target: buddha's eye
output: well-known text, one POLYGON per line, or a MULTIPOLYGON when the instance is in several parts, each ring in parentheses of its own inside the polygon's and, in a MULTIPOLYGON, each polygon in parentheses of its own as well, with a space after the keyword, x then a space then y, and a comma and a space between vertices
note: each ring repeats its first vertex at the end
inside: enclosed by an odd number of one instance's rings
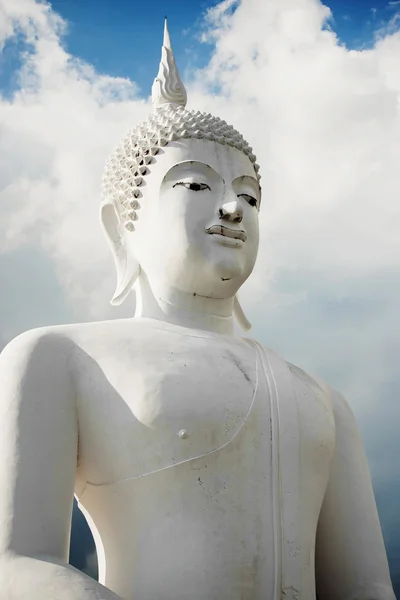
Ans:
POLYGON ((238 197, 243 197, 246 202, 248 202, 248 204, 254 207, 258 207, 258 203, 257 199, 250 195, 245 193, 243 194, 238 194, 238 197))
POLYGON ((206 189, 210 190, 211 192, 211 188, 208 185, 204 183, 187 182, 181 181, 183 182, 178 182, 173 185, 173 188, 179 185, 180 185, 192 191, 202 191, 206 189))

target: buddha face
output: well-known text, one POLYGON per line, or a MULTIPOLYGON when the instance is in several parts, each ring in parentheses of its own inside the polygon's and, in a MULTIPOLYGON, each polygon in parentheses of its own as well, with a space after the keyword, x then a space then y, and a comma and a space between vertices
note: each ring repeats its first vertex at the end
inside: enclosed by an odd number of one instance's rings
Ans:
POLYGON ((233 296, 253 270, 258 250, 259 236, 258 214, 260 202, 260 188, 251 162, 245 154, 234 148, 205 140, 186 139, 173 142, 161 149, 144 180, 134 231, 123 230, 126 250, 141 265, 153 290, 168 285, 184 292, 207 297, 222 298, 233 296))

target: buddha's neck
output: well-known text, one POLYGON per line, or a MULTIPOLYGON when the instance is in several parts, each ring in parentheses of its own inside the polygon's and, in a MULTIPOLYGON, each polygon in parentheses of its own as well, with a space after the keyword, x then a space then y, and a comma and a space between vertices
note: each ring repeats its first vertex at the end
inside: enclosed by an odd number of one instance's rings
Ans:
POLYGON ((160 285, 157 289, 152 289, 145 274, 141 273, 135 287, 136 293, 136 305, 135 318, 151 318, 188 328, 204 330, 225 335, 234 335, 233 314, 233 306, 234 298, 220 299, 201 296, 180 291, 175 288, 160 285))

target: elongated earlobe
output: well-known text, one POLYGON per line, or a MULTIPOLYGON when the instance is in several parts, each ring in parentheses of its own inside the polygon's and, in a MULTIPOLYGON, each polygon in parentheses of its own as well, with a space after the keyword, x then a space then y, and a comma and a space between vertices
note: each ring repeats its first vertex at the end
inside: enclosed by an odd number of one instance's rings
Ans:
POLYGON ((104 203, 101 207, 101 224, 114 259, 117 273, 117 283, 116 290, 113 297, 110 302, 114 306, 120 305, 126 298, 133 287, 140 273, 140 266, 134 258, 127 253, 124 241, 119 229, 120 221, 113 205, 109 203, 104 203))
POLYGON ((110 302, 111 305, 116 306, 120 305, 126 298, 130 292, 133 288, 140 273, 140 265, 136 264, 129 265, 126 259, 126 264, 121 276, 118 276, 118 268, 117 271, 117 286, 113 297, 110 302))
POLYGON ((234 302, 234 314, 238 322, 238 323, 243 330, 246 331, 250 330, 252 326, 248 319, 247 319, 239 302, 237 295, 235 295, 234 302))

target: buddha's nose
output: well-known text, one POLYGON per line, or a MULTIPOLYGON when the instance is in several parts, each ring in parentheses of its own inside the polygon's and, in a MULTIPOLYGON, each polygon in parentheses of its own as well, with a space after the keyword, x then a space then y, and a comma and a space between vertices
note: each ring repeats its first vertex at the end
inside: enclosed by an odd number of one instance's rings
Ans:
POLYGON ((218 212, 219 214, 219 218, 230 222, 240 223, 243 218, 243 211, 241 206, 237 199, 233 200, 226 202, 224 202, 218 212))

